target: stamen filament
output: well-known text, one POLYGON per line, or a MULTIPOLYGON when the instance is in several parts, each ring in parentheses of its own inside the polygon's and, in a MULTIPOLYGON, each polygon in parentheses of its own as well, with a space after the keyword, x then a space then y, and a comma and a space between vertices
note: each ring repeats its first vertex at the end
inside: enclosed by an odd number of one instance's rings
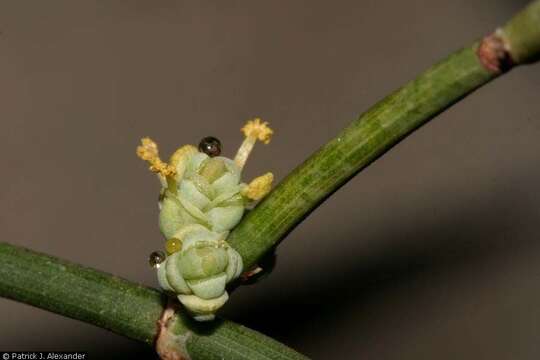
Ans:
POLYGON ((237 166, 241 169, 243 168, 257 140, 258 140, 266 144, 270 142, 273 132, 273 130, 269 127, 267 122, 262 122, 260 118, 256 118, 252 120, 249 120, 246 124, 241 130, 246 137, 240 147, 236 155, 234 160, 237 166))

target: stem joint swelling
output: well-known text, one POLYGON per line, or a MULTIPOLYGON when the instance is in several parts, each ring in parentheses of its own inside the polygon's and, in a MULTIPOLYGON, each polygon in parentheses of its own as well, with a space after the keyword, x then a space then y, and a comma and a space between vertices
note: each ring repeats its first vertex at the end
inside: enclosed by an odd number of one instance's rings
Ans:
POLYGON ((167 304, 163 310, 162 314, 157 323, 157 331, 155 339, 155 347, 156 351, 162 360, 190 360, 191 358, 187 349, 186 345, 192 334, 189 330, 181 334, 175 334, 173 331, 173 327, 175 319, 175 315, 179 310, 179 305, 170 298, 169 297, 167 304))
POLYGON ((389 95, 363 114, 350 125, 298 167, 276 187, 270 195, 257 206, 229 235, 228 242, 241 254, 246 268, 250 268, 267 252, 274 247, 308 214, 342 185, 408 135, 465 96, 494 79, 512 67, 536 61, 540 58, 540 0, 535 0, 493 34, 452 54, 423 73, 415 79, 389 95))
POLYGON ((499 74, 510 70, 514 64, 508 45, 501 35, 502 30, 497 30, 497 31, 483 38, 478 47, 477 54, 481 64, 489 71, 493 72, 495 74, 499 74))

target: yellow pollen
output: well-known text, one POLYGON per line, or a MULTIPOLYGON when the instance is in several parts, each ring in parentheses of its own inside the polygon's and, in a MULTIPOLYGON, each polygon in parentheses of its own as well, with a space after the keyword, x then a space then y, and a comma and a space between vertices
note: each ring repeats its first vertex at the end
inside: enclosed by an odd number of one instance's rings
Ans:
POLYGON ((270 191, 272 186, 273 178, 274 178, 272 173, 268 173, 258 177, 251 181, 250 184, 241 191, 242 195, 250 199, 257 201, 265 197, 270 191))
POLYGON ((141 140, 141 145, 138 146, 136 152, 138 156, 143 160, 147 161, 150 165, 149 169, 153 172, 158 173, 166 177, 168 176, 172 176, 176 173, 174 167, 162 161, 159 157, 159 153, 157 144, 151 139, 146 137, 141 140))
POLYGON ((241 130, 246 137, 252 137, 257 139, 266 144, 270 142, 273 132, 273 130, 268 126, 268 122, 264 122, 259 118, 254 118, 256 119, 249 120, 241 130))

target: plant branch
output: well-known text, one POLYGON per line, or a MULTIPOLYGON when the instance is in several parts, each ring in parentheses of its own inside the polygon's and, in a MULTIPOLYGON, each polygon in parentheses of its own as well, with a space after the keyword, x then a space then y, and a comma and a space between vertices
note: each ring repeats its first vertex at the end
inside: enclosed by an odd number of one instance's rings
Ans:
MULTIPOLYGON (((167 304, 167 298, 160 292, 93 269, 87 268, 46 255, 41 254, 5 243, 0 243, 0 295, 107 329, 119 334, 153 345, 157 334, 158 322, 167 304)), ((187 353, 192 359, 306 359, 305 357, 282 344, 253 330, 226 320, 219 319, 209 324, 198 324, 177 311, 172 314, 172 325, 169 330, 173 338, 184 339, 187 353)))
POLYGON ((335 191, 356 174, 416 129, 474 90, 492 80, 513 66, 538 60, 540 53, 540 0, 536 0, 520 13, 515 16, 501 29, 477 42, 454 53, 381 101, 359 117, 333 139, 321 148, 283 180, 264 201, 257 206, 232 232, 227 241, 241 254, 247 268, 254 266, 259 259, 272 248, 313 210, 335 191))

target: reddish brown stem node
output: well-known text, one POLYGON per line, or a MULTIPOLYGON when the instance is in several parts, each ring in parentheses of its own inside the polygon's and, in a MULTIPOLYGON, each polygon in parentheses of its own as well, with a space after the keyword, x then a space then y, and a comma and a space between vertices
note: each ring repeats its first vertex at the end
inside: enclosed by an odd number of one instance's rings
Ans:
POLYGON ((178 304, 171 299, 169 299, 166 307, 165 307, 161 316, 157 323, 157 334, 155 340, 155 347, 156 351, 162 360, 191 360, 186 348, 186 342, 190 335, 189 333, 182 336, 176 335, 171 332, 171 327, 176 313, 179 309, 178 304))
POLYGON ((495 32, 483 38, 478 47, 477 51, 477 55, 480 61, 485 68, 490 71, 497 74, 508 71, 512 67, 514 63, 512 59, 507 45, 502 37, 495 32))

